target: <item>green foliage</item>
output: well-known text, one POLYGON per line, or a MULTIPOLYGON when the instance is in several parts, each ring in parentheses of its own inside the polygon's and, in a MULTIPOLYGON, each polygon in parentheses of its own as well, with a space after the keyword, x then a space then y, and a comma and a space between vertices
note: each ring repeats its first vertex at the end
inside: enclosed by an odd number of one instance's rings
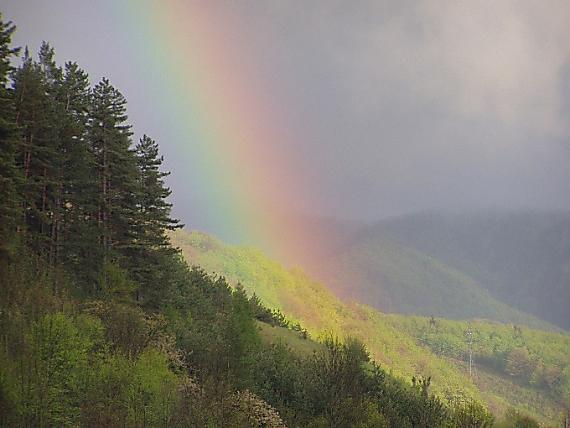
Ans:
POLYGON ((322 345, 318 342, 310 340, 309 336, 304 334, 304 328, 300 333, 299 330, 276 326, 259 322, 258 325, 260 335, 262 339, 267 343, 275 345, 285 343, 298 353, 309 355, 320 349, 322 345))
MULTIPOLYGON (((91 88, 88 76, 76 63, 68 62, 62 68, 56 63, 54 48, 43 42, 35 60, 26 49, 20 66, 12 70, 9 60, 18 51, 9 47, 13 24, 0 22, 0 113, 0 143, 2 147, 0 158, 0 178, 3 203, 0 212, 0 262, 13 252, 17 242, 23 243, 52 267, 74 278, 77 294, 111 293, 120 293, 124 299, 131 297, 155 309, 160 306, 161 300, 172 280, 160 267, 170 259, 175 251, 169 244, 166 231, 179 227, 177 220, 170 219, 171 204, 167 200, 171 193, 164 183, 167 172, 161 171, 162 160, 156 142, 145 135, 133 149, 131 127, 127 120, 126 98, 105 78, 91 88)), ((61 278, 55 276, 52 284, 55 289, 61 285, 61 278)))
POLYGON ((98 287, 100 291, 100 294, 106 298, 122 301, 129 301, 138 287, 138 284, 130 279, 128 272, 114 263, 106 262, 103 266, 99 275, 98 287))
POLYGON ((237 287, 232 293, 232 305, 227 324, 225 341, 228 345, 228 352, 229 358, 228 365, 229 369, 236 380, 236 384, 243 389, 251 386, 255 356, 255 352, 259 345, 260 341, 255 321, 252 315, 251 309, 248 298, 243 288, 237 287))
POLYGON ((11 22, 5 22, 0 12, 0 201, 3 201, 0 205, 0 282, 2 278, 2 273, 13 254, 15 237, 16 218, 20 216, 20 196, 17 189, 21 179, 21 172, 16 166, 17 147, 20 141, 17 131, 15 109, 13 98, 14 94, 7 86, 9 75, 12 71, 11 60, 19 51, 10 46, 15 27, 11 22))
POLYGON ((151 348, 141 354, 132 367, 130 384, 126 390, 126 395, 129 411, 129 418, 134 426, 147 426, 168 425, 172 411, 176 406, 178 398, 176 389, 177 383, 176 375, 170 369, 166 356, 160 352, 151 348))
POLYGON ((170 190, 164 183, 164 178, 170 174, 160 170, 163 160, 159 153, 159 149, 157 143, 145 134, 136 146, 134 152, 139 173, 137 180, 136 200, 135 204, 137 209, 134 227, 132 244, 127 250, 131 271, 135 280, 143 286, 137 294, 137 300, 150 307, 156 308, 160 305, 161 297, 168 288, 170 279, 161 268, 173 254, 175 250, 170 246, 166 231, 182 227, 177 220, 171 219, 170 214, 172 205, 165 200, 172 194, 170 190))
POLYGON ((6 391, 13 401, 13 408, 9 420, 25 425, 52 426, 72 426, 77 424, 81 416, 81 406, 86 390, 85 380, 88 375, 89 362, 92 352, 101 341, 102 327, 99 320, 84 316, 73 318, 63 313, 54 313, 42 317, 28 328, 19 347, 19 355, 4 355, 6 365, 3 365, 4 375, 9 380, 6 391))
POLYGON ((95 168, 98 178, 97 188, 102 189, 92 196, 97 202, 97 216, 99 224, 99 239, 101 243, 103 252, 103 263, 120 260, 124 265, 127 250, 134 244, 134 233, 136 221, 136 204, 137 180, 139 173, 136 159, 130 147, 132 131, 130 126, 127 122, 126 105, 126 100, 119 90, 112 86, 108 79, 103 78, 92 90, 87 131, 95 163, 95 168))
POLYGON ((483 428, 492 427, 494 423, 494 416, 478 402, 470 399, 467 400, 463 399, 457 399, 450 403, 451 411, 451 420, 452 426, 471 428, 483 428))
POLYGON ((540 428, 538 422, 529 416, 521 413, 513 409, 509 409, 505 416, 505 420, 497 425, 498 428, 540 428))
MULTIPOLYGON (((280 309, 294 324, 300 320, 314 338, 326 331, 339 335, 352 335, 366 343, 373 359, 391 370, 395 374, 410 379, 415 375, 431 376, 430 390, 448 403, 450 396, 459 394, 462 400, 482 401, 499 416, 510 406, 524 409, 546 420, 554 420, 568 396, 568 383, 563 372, 570 364, 567 353, 570 343, 566 335, 484 321, 472 321, 475 376, 469 378, 467 365, 468 359, 467 322, 441 319, 392 315, 384 315, 366 306, 343 304, 321 285, 312 280, 297 269, 287 270, 254 249, 226 245, 212 237, 196 232, 189 234, 177 232, 171 236, 174 243, 181 248, 186 258, 210 271, 222 272, 233 282, 240 283, 260 301, 275 309, 280 309), (515 347, 526 347, 537 363, 529 381, 508 375, 505 370, 507 354, 515 347), (537 392, 542 398, 537 401, 537 392), (545 387, 549 382, 552 387, 545 387)), ((262 328, 262 336, 274 344, 284 339, 295 349, 306 350, 296 338, 291 339, 279 330, 262 328)))
POLYGON ((101 321, 105 328, 105 336, 107 343, 113 350, 129 356, 138 356, 147 346, 151 338, 149 329, 143 312, 138 308, 116 302, 105 303, 100 301, 94 301, 87 304, 86 309, 89 313, 97 316, 101 321))
POLYGON ((472 329, 472 344, 473 356, 477 369, 486 371, 490 374, 499 374, 506 379, 518 385, 537 390, 561 404, 568 403, 568 381, 564 374, 564 369, 570 366, 570 360, 567 350, 570 345, 570 339, 566 334, 549 333, 516 326, 511 326, 474 320, 470 324, 439 319, 435 329, 425 318, 394 316, 388 318, 393 326, 403 330, 415 337, 420 343, 439 355, 467 362, 469 350, 468 341, 465 334, 468 328, 472 329))
POLYGON ((527 348, 523 347, 518 347, 511 350, 506 357, 506 364, 505 371, 511 376, 529 381, 535 368, 535 364, 527 348))

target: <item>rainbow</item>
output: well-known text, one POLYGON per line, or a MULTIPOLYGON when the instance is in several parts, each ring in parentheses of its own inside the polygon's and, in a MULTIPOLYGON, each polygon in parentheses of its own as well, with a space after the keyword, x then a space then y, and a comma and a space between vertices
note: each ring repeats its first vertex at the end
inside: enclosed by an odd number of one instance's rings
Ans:
POLYGON ((126 2, 113 2, 113 6, 131 27, 132 43, 139 66, 152 68, 153 81, 148 81, 149 87, 160 86, 161 98, 156 112, 166 127, 174 128, 180 156, 186 157, 188 168, 184 171, 172 171, 178 182, 184 173, 189 186, 199 186, 207 201, 209 221, 223 237, 233 236, 234 240, 258 245, 283 261, 298 260, 299 250, 325 245, 326 236, 316 238, 301 216, 290 216, 289 211, 313 205, 312 179, 303 173, 290 142, 302 137, 291 132, 278 113, 278 100, 268 99, 264 86, 276 82, 265 82, 258 76, 254 52, 248 51, 247 31, 241 31, 239 19, 231 12, 230 2, 168 0, 162 1, 130 0, 126 2))

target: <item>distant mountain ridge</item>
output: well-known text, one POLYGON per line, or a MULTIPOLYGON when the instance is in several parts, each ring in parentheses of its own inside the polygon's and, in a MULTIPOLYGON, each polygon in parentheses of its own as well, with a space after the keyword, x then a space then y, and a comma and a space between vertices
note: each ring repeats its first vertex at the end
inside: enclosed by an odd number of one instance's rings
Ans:
MULTIPOLYGON (((418 261, 444 268, 447 276, 452 271, 464 277, 466 281, 486 291, 494 300, 566 329, 570 329, 570 213, 558 212, 549 213, 531 212, 514 213, 448 214, 429 213, 408 215, 385 220, 364 229, 356 243, 326 263, 327 268, 337 264, 337 274, 343 271, 342 263, 350 260, 369 273, 368 281, 353 284, 361 299, 376 294, 384 294, 387 300, 397 303, 385 309, 396 312, 414 312, 413 301, 402 302, 404 287, 399 289, 392 285, 408 272, 416 270, 418 261), (390 252, 395 248, 402 252, 416 254, 415 260, 390 259, 390 252), (390 275, 390 263, 401 263, 401 272, 390 275), (370 254, 374 247, 377 255, 370 254)), ((445 291, 435 283, 436 277, 423 276, 423 284, 413 284, 418 288, 422 285, 431 292, 445 291)), ((454 308, 469 316, 476 315, 468 310, 475 302, 465 300, 463 307, 454 308)), ((454 314, 446 311, 451 308, 443 308, 444 312, 436 315, 454 314)), ((455 284, 465 284, 464 280, 455 284)))
POLYGON ((533 316, 518 310, 494 298, 481 284, 463 272, 430 255, 383 237, 372 236, 362 240, 326 262, 319 268, 319 276, 329 287, 346 300, 366 303, 384 312, 443 317, 451 319, 486 319, 509 323, 521 324, 551 330, 553 326, 533 316))

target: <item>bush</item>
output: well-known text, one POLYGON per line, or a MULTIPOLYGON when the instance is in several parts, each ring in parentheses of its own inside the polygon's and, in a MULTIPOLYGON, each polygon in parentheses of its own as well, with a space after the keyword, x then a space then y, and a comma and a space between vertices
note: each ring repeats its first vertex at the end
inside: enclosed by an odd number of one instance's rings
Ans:
MULTIPOLYGON (((99 320, 86 316, 72 317, 63 313, 47 314, 33 324, 25 336, 25 342, 22 353, 6 364, 3 371, 8 375, 12 383, 11 394, 16 406, 14 418, 22 425, 41 425, 69 426, 76 425, 80 419, 82 404, 85 398, 90 361, 93 357, 93 351, 101 344, 103 329, 99 320)), ((9 389, 4 387, 5 392, 9 389)))
POLYGON ((527 415, 525 415, 514 409, 509 409, 506 413, 504 419, 501 423, 497 424, 497 428, 538 428, 541 426, 534 419, 527 415))

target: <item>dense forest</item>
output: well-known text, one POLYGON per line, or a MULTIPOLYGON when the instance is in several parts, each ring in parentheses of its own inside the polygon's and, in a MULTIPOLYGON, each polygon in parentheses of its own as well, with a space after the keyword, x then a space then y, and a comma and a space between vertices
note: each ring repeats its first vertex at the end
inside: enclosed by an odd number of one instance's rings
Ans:
MULTIPOLYGON (((198 267, 190 267, 170 242, 168 232, 182 226, 172 216, 158 144, 146 134, 136 141, 127 117, 127 101, 107 78, 91 86, 88 74, 72 61, 59 66, 52 46, 43 42, 36 58, 26 49, 21 52, 10 44, 15 25, 0 18, 0 426, 46 426, 347 427, 486 427, 494 424, 494 416, 477 400, 465 398, 444 401, 430 391, 430 376, 398 379, 372 360, 365 345, 355 338, 327 335, 315 344, 302 326, 291 322, 239 286, 231 287, 223 277, 207 274, 198 267), (299 352, 284 342, 267 342, 261 332, 282 329, 314 347, 311 352, 299 352)), ((517 427, 539 426, 529 417, 511 410, 502 426, 517 427)))

